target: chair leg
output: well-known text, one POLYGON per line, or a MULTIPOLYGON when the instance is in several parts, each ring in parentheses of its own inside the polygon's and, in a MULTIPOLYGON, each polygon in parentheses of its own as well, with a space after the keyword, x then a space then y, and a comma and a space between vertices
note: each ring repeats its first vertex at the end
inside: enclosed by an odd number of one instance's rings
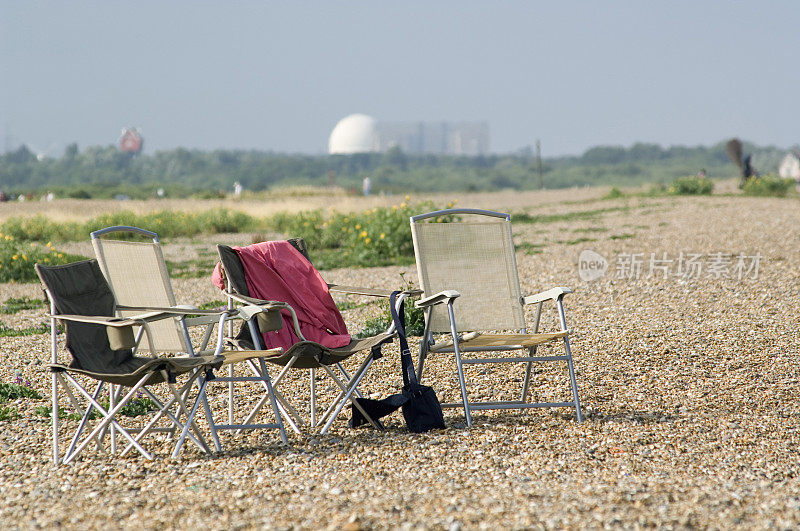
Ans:
POLYGON ((275 418, 278 425, 281 439, 284 444, 288 444, 288 440, 282 416, 278 406, 274 391, 265 361, 261 357, 259 360, 262 373, 264 377, 264 382, 266 383, 268 395, 270 400, 275 418))
POLYGON ((310 381, 310 422, 311 426, 317 426, 316 415, 316 391, 315 368, 309 369, 310 381))
MULTIPOLYGON (((191 428, 194 433, 189 432, 188 435, 205 453, 211 453, 208 445, 193 417, 189 419, 189 412, 186 407, 185 399, 177 389, 174 383, 168 383, 169 387, 174 398, 165 406, 160 406, 176 425, 180 425, 179 419, 181 413, 187 414, 187 424, 191 419, 191 428), (172 406, 172 402, 177 402, 178 406, 178 417, 173 419, 168 410, 172 406)), ((217 452, 221 450, 213 418, 207 418, 217 452)), ((193 380, 199 376, 203 380, 202 385, 206 385, 207 381, 204 376, 200 375, 196 372, 185 385, 188 389, 193 385, 193 380)), ((203 398, 203 404, 207 414, 211 414, 206 394, 203 398)), ((188 397, 188 390, 184 395, 188 397)))
POLYGON ((423 370, 424 364, 429 353, 429 342, 432 339, 430 330, 431 326, 431 320, 433 307, 432 306, 425 309, 425 315, 424 319, 425 325, 420 343, 420 347, 418 359, 417 374, 417 379, 421 384, 422 380, 423 370))
MULTIPOLYGON (((335 364, 342 374, 344 378, 348 382, 352 380, 352 378, 342 364, 341 362, 335 364)), ((357 388, 354 393, 356 397, 360 398, 364 398, 363 397, 359 390, 357 388)), ((332 372, 329 369, 328 373, 332 372)))
MULTIPOLYGON (((527 362, 522 394, 521 399, 523 403, 527 402, 527 397, 529 389, 532 366, 533 362, 527 362)), ((543 306, 543 302, 539 302, 537 305, 532 333, 538 333, 541 320, 543 306)), ((538 348, 538 344, 529 349, 529 356, 532 357, 536 355, 538 348)))
POLYGON ((579 423, 583 421, 575 373, 568 338, 564 338, 566 353, 567 351, 567 362, 569 373, 576 414, 576 418, 579 423))
MULTIPOLYGON (((170 388, 174 397, 165 404, 160 401, 157 396, 150 391, 146 386, 141 389, 150 399, 154 401, 159 408, 159 410, 147 424, 142 428, 135 438, 136 441, 140 441, 144 436, 150 432, 162 416, 166 416, 171 421, 173 425, 169 430, 170 439, 172 439, 176 426, 182 429, 183 425, 178 418, 182 412, 188 415, 188 411, 185 407, 181 408, 180 403, 185 400, 171 383, 170 388), (177 416, 168 411, 175 403, 179 404, 177 416)), ((193 424, 194 435, 190 432, 188 435, 197 446, 207 453, 210 451, 208 445, 203 437, 196 424, 193 424)), ((129 444, 120 455, 125 456, 134 446, 129 444)))
MULTIPOLYGON (((268 372, 266 363, 264 362, 263 358, 259 358, 260 369, 253 359, 247 361, 248 365, 253 373, 258 378, 266 393, 256 404, 241 424, 246 425, 251 424, 255 418, 260 412, 268 400, 269 400, 276 419, 276 425, 280 432, 281 439, 284 444, 288 444, 288 439, 286 436, 282 413, 278 404, 274 387, 268 372)), ((299 433, 299 431, 290 419, 288 419, 293 428, 299 433)), ((247 428, 240 428, 235 432, 237 435, 247 428)))
POLYGON ((368 422, 374 427, 379 430, 385 430, 384 426, 378 421, 372 418, 358 402, 347 397, 355 396, 361 398, 362 396, 357 387, 372 362, 374 359, 371 355, 359 368, 356 374, 357 378, 350 378, 340 365, 342 371, 348 379, 346 384, 338 378, 331 368, 327 366, 323 367, 341 390, 320 420, 320 424, 327 421, 334 410, 338 410, 335 416, 341 411, 340 403, 345 404, 349 400, 355 408, 357 408, 368 422))
MULTIPOLYGON (((85 428, 87 423, 90 418, 93 407, 101 393, 104 386, 104 382, 98 382, 98 384, 91 399, 86 392, 81 388, 80 389, 83 394, 86 394, 89 399, 89 403, 83 414, 79 425, 65 453, 65 463, 67 458, 73 454, 79 438, 85 428)), ((99 438, 95 440, 99 449, 102 450, 102 445, 99 438)), ((76 399, 72 397, 73 406, 75 406, 76 399)), ((67 379, 74 382, 68 375, 64 375, 67 379)))
POLYGON ((282 394, 278 389, 280 383, 299 358, 299 356, 294 356, 281 370, 272 383, 273 391, 278 401, 279 407, 284 414, 284 417, 296 433, 300 434, 302 433, 297 424, 304 427, 305 423, 302 417, 292 405, 282 394))
POLYGON ((465 416, 467 427, 471 427, 472 423, 470 407, 466 387, 462 361, 458 341, 458 334, 455 325, 455 317, 451 300, 447 305, 449 315, 451 331, 453 342, 454 353, 456 360, 457 369, 465 416))
POLYGON ((135 385, 131 389, 114 409, 107 411, 68 374, 64 377, 69 379, 84 396, 104 416, 103 420, 81 444, 69 455, 64 457, 63 463, 65 464, 71 460, 85 448, 101 431, 105 430, 110 423, 114 423, 120 429, 120 434, 127 438, 142 455, 147 459, 152 460, 152 455, 148 452, 115 420, 115 416, 125 403, 143 386, 145 382, 151 375, 147 374, 135 385))
POLYGON ((305 426, 305 423, 299 414, 282 394, 273 386, 275 396, 277 400, 277 404, 285 422, 287 422, 294 432, 300 435, 302 432, 299 426, 305 426))
POLYGON ((357 373, 355 379, 349 387, 343 398, 339 401, 337 406, 328 419, 327 422, 320 433, 325 434, 329 429, 334 421, 346 404, 351 398, 357 387, 369 368, 373 360, 373 356, 371 355, 366 359, 357 373))
MULTIPOLYGON (((251 410, 242 423, 242 425, 247 425, 252 423, 255 418, 260 412, 266 403, 271 397, 272 393, 270 391, 271 385, 266 384, 263 374, 254 361, 252 359, 247 361, 247 363, 254 375, 260 379, 260 383, 264 388, 267 394, 261 397, 254 407, 251 410)), ((243 427, 236 430, 234 434, 239 435, 246 428, 243 427)), ((229 421, 230 425, 234 423, 232 415, 229 421)))
MULTIPOLYGON (((110 453, 115 456, 117 452, 116 443, 116 431, 113 424, 109 426, 110 448, 111 448, 110 453)), ((112 409, 115 407, 116 403, 115 387, 118 387, 113 384, 109 384, 108 388, 109 400, 109 408, 112 409)))
MULTIPOLYGON (((197 398, 194 403, 184 426, 180 437, 172 453, 172 458, 177 458, 194 420, 194 417, 201 401, 207 406, 207 402, 205 401, 206 395, 206 380, 202 375, 199 379, 200 383, 200 387, 197 398)), ((216 431, 211 432, 216 434, 216 431)))
MULTIPOLYGON (((203 389, 202 398, 202 402, 204 410, 216 451, 221 452, 221 445, 212 412, 205 391, 206 381, 204 377, 201 377, 201 386, 203 389)), ((197 399, 200 399, 199 395, 197 399)))
MULTIPOLYGON (((582 422, 582 415, 581 411, 577 384, 568 337, 564 336, 564 341, 571 386, 576 413, 577 422, 582 422)), ((565 315, 562 299, 560 297, 556 302, 560 323, 563 330, 567 330, 565 315)))
MULTIPOLYGON (((527 398, 529 390, 533 362, 528 361, 525 365, 526 365, 524 378, 523 383, 523 387, 520 400, 523 403, 527 402, 527 398)), ((534 347, 529 350, 528 356, 532 357, 536 354, 536 347, 534 347)))
MULTIPOLYGON (((234 421, 234 403, 235 399, 234 394, 234 384, 233 380, 228 382, 228 423, 233 425, 234 421)), ((230 378, 234 378, 234 368, 232 363, 228 367, 228 373, 230 378)))
POLYGON ((51 393, 52 409, 51 413, 52 417, 52 447, 54 464, 59 465, 59 439, 58 435, 59 429, 59 417, 58 394, 58 380, 57 373, 52 372, 51 377, 51 393))

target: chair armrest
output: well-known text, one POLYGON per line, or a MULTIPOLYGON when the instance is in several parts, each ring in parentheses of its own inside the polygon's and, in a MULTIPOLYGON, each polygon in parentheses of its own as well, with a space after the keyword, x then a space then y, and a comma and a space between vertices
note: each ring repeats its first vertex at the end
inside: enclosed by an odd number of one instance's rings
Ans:
POLYGON ((117 305, 116 309, 126 311, 130 310, 147 312, 147 315, 151 314, 190 315, 219 316, 229 312, 227 310, 207 310, 187 305, 181 305, 169 307, 141 306, 135 306, 117 305))
MULTIPOLYGON (((329 283, 327 288, 331 291, 350 294, 371 296, 389 298, 393 290, 387 290, 361 287, 338 285, 329 283)), ((411 297, 417 296, 423 294, 422 290, 407 290, 402 292, 411 297)))
POLYGON ((427 297, 415 302, 415 307, 422 308, 444 303, 448 303, 460 296, 460 293, 454 290, 446 290, 427 297))
POLYGON ((249 320, 259 314, 274 311, 278 311, 284 308, 288 308, 288 305, 284 303, 279 303, 271 300, 268 304, 261 305, 251 304, 236 309, 236 316, 245 320, 249 320))
POLYGON ((570 288, 562 287, 556 287, 537 294, 528 296, 523 298, 523 305, 539 303, 549 300, 557 300, 563 297, 563 295, 574 292, 570 288))
POLYGON ((238 294, 239 293, 228 293, 227 295, 232 299, 247 306, 257 306, 267 310, 287 308, 290 306, 287 303, 279 301, 273 301, 255 298, 238 294))
POLYGON ((152 320, 149 315, 145 317, 139 316, 128 318, 123 318, 107 316, 91 316, 67 314, 46 314, 46 317, 55 319, 68 321, 102 325, 110 327, 125 327, 139 325, 148 320, 152 320))

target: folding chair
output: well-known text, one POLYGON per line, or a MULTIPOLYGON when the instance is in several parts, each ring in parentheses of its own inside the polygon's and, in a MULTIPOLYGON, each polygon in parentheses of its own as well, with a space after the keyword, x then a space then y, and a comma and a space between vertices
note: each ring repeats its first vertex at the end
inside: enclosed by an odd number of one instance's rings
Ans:
MULTIPOLYGON (((187 437, 207 453, 209 449, 194 421, 195 413, 205 394, 207 381, 213 368, 221 367, 224 358, 215 354, 184 358, 147 358, 135 356, 134 349, 143 336, 134 337, 133 326, 139 326, 150 342, 150 325, 173 316, 168 312, 155 312, 123 319, 115 316, 116 303, 96 260, 88 260, 61 266, 35 266, 50 303, 52 396, 53 458, 56 464, 70 462, 94 440, 99 450, 105 451, 105 438, 109 435, 111 454, 117 453, 117 435, 124 437, 129 443, 122 453, 135 449, 148 460, 153 457, 141 444, 142 438, 149 433, 158 431, 181 432, 171 456, 177 456, 187 437), (74 411, 82 417, 62 460, 59 458, 60 387, 64 390, 74 411), (144 426, 123 426, 120 414, 140 393, 156 403, 157 411, 144 426), (73 358, 69 365, 59 363, 58 321, 64 323, 66 334, 66 348, 73 358), (162 383, 168 384, 171 394, 168 402, 162 402, 150 387, 162 383), (187 404, 188 394, 195 382, 199 383, 198 396, 190 409, 187 404), (175 384, 176 376, 189 373, 188 380, 179 391, 175 384), (80 382, 86 377, 98 383, 92 393, 80 382), (101 403, 101 394, 108 385, 108 404, 101 403), (103 419, 92 428, 88 424, 98 413, 103 419), (185 414, 186 421, 179 420, 185 414)), ((221 326, 227 314, 218 312, 221 326)))
MULTIPOLYGON (((225 290, 231 307, 236 303, 249 305, 284 303, 281 319, 269 326, 262 327, 262 333, 280 329, 286 320, 300 340, 278 356, 267 358, 269 362, 283 367, 274 380, 274 391, 280 407, 289 425, 297 432, 306 424, 299 412, 278 388, 291 369, 308 369, 310 381, 309 424, 313 429, 322 426, 321 433, 326 433, 347 402, 351 402, 364 416, 369 423, 380 430, 384 428, 377 419, 373 419, 353 397, 363 398, 357 387, 374 361, 382 356, 381 349, 383 345, 392 342, 395 335, 393 323, 386 332, 362 339, 352 339, 348 345, 337 348, 329 348, 317 342, 307 340, 304 336, 295 311, 286 301, 267 301, 252 297, 246 281, 247 271, 236 249, 223 245, 217 246, 225 281, 225 290), (317 418, 317 403, 316 372, 321 368, 339 389, 338 395, 333 399, 321 417, 317 418), (356 370, 351 375, 341 363, 359 353, 368 352, 356 370)), ((261 335, 253 333, 255 326, 244 328, 231 340, 242 348, 264 348, 261 335)), ((329 290, 345 293, 390 298, 391 291, 327 284, 329 290)), ((306 260, 313 270, 304 239, 293 239, 288 242, 298 251, 300 260, 306 260)), ((398 305, 404 298, 421 292, 406 291, 400 294, 398 305)))
POLYGON ((582 421, 579 398, 562 299, 571 289, 560 287, 527 297, 521 295, 509 214, 472 209, 450 209, 410 217, 418 275, 424 295, 415 305, 425 309, 425 326, 417 371, 421 380, 425 359, 432 353, 454 353, 462 401, 458 403, 443 404, 443 407, 463 407, 468 427, 472 424, 471 411, 494 409, 519 409, 539 407, 574 407, 578 422, 582 421), (464 365, 516 362, 525 364, 525 375, 519 400, 472 402, 468 396, 464 365), (566 361, 573 401, 537 403, 528 402, 532 363, 546 361, 566 361), (560 328, 557 332, 539 333, 543 302, 555 301, 560 328), (549 342, 563 342, 564 355, 536 356, 538 346, 549 342), (505 352, 523 350, 522 355, 489 358, 480 356, 464 357, 462 353, 505 352), (523 306, 537 304, 532 331, 527 332, 523 306), (434 342, 433 333, 449 333, 449 340, 434 342), (496 333, 500 331, 514 331, 514 333, 496 333))
MULTIPOLYGON (((91 233, 92 243, 101 268, 109 283, 118 302, 118 309, 121 316, 154 308, 181 308, 186 314, 199 313, 196 309, 186 305, 178 306, 157 234, 140 228, 124 226, 113 226, 91 233), (151 241, 134 241, 110 239, 103 237, 113 233, 132 233, 146 236, 151 241)), ((210 426, 215 447, 218 452, 221 448, 217 430, 233 430, 278 429, 283 443, 288 441, 282 419, 272 392, 272 381, 263 359, 281 354, 279 349, 253 351, 222 351, 223 363, 228 369, 227 376, 217 376, 212 383, 228 383, 227 422, 217 423, 206 398, 203 403, 210 426), (255 382, 263 389, 263 401, 246 415, 243 421, 237 421, 236 394, 234 383, 255 382), (275 422, 256 422, 256 417, 268 400, 271 404, 275 417, 275 422), (234 367, 241 363, 245 364, 249 375, 235 374, 234 367)), ((204 316, 188 318, 184 315, 178 315, 174 319, 162 322, 153 327, 154 345, 158 352, 170 352, 185 353, 191 356, 206 352, 216 322, 204 316), (206 326, 205 331, 197 349, 193 346, 189 331, 192 326, 206 326)), ((219 330, 220 338, 225 330, 219 330)))

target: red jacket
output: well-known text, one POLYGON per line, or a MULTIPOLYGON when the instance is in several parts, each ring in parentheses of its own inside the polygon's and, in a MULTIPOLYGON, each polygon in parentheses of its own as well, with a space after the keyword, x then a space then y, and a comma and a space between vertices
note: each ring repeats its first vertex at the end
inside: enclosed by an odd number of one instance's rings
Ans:
MULTIPOLYGON (((294 309, 300 324, 300 330, 307 340, 318 342, 329 349, 348 345, 351 339, 344 321, 329 292, 327 284, 311 263, 287 241, 269 241, 242 247, 234 247, 244 267, 246 283, 251 297, 288 303, 294 309)), ((286 310, 281 310, 285 326, 280 330, 263 334, 265 348, 282 347, 286 349, 300 341, 295 333, 290 313, 286 310)), ((212 279, 217 286, 224 289, 221 277, 216 268, 212 279)))

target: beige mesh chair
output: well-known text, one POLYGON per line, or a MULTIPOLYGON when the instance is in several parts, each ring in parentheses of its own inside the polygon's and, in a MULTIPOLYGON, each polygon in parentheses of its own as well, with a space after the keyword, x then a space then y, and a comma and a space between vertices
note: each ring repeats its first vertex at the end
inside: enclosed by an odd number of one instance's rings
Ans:
MULTIPOLYGON (((98 262, 113 291, 120 316, 124 317, 152 309, 169 308, 191 309, 185 305, 178 305, 157 234, 140 228, 124 226, 113 226, 90 233, 98 262), (114 233, 135 233, 147 237, 151 241, 134 241, 110 239, 102 237, 114 233)), ((272 350, 224 351, 220 353, 225 359, 222 366, 228 368, 228 376, 217 376, 210 383, 228 383, 227 423, 215 423, 208 401, 204 399, 203 403, 217 452, 222 448, 216 430, 271 429, 278 429, 283 443, 288 441, 275 398, 270 377, 264 359, 282 354, 281 348, 272 350), (264 398, 259 405, 248 413, 243 421, 237 422, 235 383, 256 382, 263 388, 264 398), (254 421, 265 402, 271 403, 276 422, 260 423, 254 421), (246 376, 234 373, 234 365, 245 362, 250 375, 246 376)), ((152 346, 160 353, 184 353, 194 356, 206 352, 216 322, 204 316, 194 317, 179 316, 173 319, 150 324, 150 329, 153 339, 152 346), (205 326, 205 330, 197 348, 192 343, 189 328, 194 326, 205 326)), ((237 310, 238 316, 248 319, 248 308, 237 310)), ((255 313, 263 312, 263 308, 256 308, 255 313)))
POLYGON ((432 353, 454 352, 462 401, 443 405, 443 407, 464 407, 467 425, 471 426, 471 411, 494 409, 519 409, 539 407, 574 407, 578 422, 582 420, 578 393, 562 299, 571 289, 556 288, 524 298, 520 290, 509 214, 470 209, 450 209, 411 217, 411 226, 417 269, 424 297, 415 304, 425 310, 425 325, 417 372, 421 380, 426 358, 432 353), (464 366, 469 365, 502 362, 515 362, 525 364, 525 375, 519 400, 473 402, 469 401, 464 366), (532 363, 545 361, 566 361, 573 400, 565 402, 528 403, 532 363), (551 300, 555 303, 561 330, 545 333, 538 332, 543 303, 551 300), (564 355, 537 356, 537 347, 542 344, 556 341, 564 343, 564 355), (537 304, 533 328, 528 333, 523 310, 526 304, 537 304), (465 358, 464 353, 496 352, 524 351, 518 356, 487 357, 483 354, 465 358), (434 342, 433 333, 449 334, 448 340, 434 342))

